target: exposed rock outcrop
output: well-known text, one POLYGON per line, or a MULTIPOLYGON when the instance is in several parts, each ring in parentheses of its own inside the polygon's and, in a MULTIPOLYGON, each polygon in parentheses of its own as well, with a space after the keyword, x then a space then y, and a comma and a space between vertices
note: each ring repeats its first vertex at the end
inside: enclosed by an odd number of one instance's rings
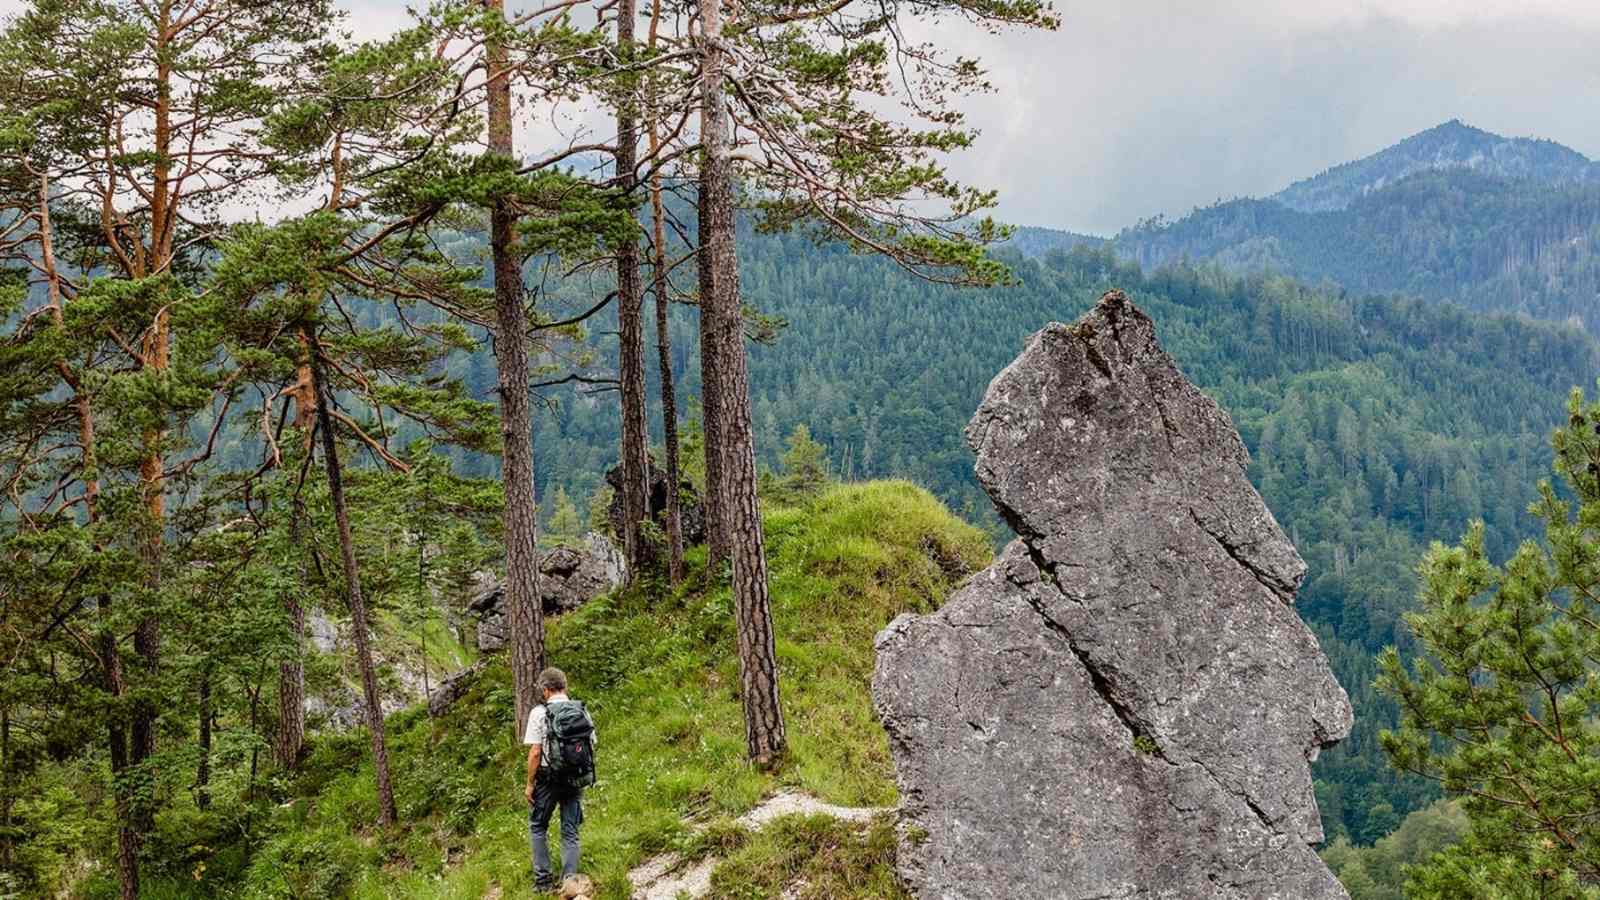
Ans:
MULTIPOLYGON (((685 546, 703 543, 705 539, 705 519, 699 496, 692 484, 686 481, 679 486, 681 524, 685 546)), ((665 469, 658 466, 652 454, 648 459, 647 475, 649 484, 648 517, 665 533, 668 482, 665 469)), ((607 509, 607 521, 613 534, 621 534, 623 524, 621 468, 617 466, 607 471, 605 478, 613 493, 607 509)), ((653 553, 663 548, 650 548, 653 553)))
POLYGON ((995 378, 967 431, 981 483, 1019 536, 992 566, 968 582, 935 615, 899 617, 880 634, 873 694, 892 746, 903 802, 902 875, 921 898, 1347 898, 1310 846, 1323 838, 1307 763, 1350 731, 1351 709, 1315 639, 1291 606, 1306 567, 1244 475, 1248 456, 1227 415, 1186 380, 1156 340, 1152 321, 1115 291, 1073 327, 1054 323, 1032 336, 1020 357, 995 378))
MULTIPOLYGON (((586 536, 584 545, 578 548, 560 547, 551 550, 541 558, 539 587, 544 613, 549 614, 567 612, 622 584, 625 579, 625 562, 619 549, 602 534, 591 532, 586 536)), ((476 645, 481 652, 493 652, 505 647, 508 626, 504 604, 504 579, 485 580, 469 601, 467 610, 478 619, 476 645)))
POLYGON ((444 678, 428 695, 427 700, 429 715, 436 717, 441 715, 470 690, 482 672, 484 667, 481 661, 469 667, 458 671, 444 678))
MULTIPOLYGON (((365 703, 361 695, 359 677, 353 661, 354 648, 348 620, 335 621, 325 611, 313 607, 307 615, 306 634, 310 650, 340 659, 337 677, 320 679, 308 685, 303 704, 308 724, 314 729, 342 731, 364 726, 366 722, 365 703)), ((386 715, 399 711, 427 696, 430 686, 429 675, 418 666, 419 660, 410 655, 413 648, 386 641, 376 641, 373 649, 378 670, 382 713, 386 715)))

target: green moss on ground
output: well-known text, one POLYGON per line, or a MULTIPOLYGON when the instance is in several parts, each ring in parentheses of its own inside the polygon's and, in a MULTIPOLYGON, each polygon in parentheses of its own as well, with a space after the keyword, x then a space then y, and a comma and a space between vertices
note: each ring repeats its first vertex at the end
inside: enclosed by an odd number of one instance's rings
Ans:
MULTIPOLYGON (((745 764, 729 587, 705 571, 703 550, 691 554, 691 577, 675 592, 655 583, 596 601, 549 624, 548 658, 570 674, 574 695, 586 701, 600 726, 599 785, 585 797, 584 866, 607 899, 628 897, 627 871, 663 849, 725 855, 714 876, 713 895, 721 898, 772 896, 778 884, 804 884, 805 897, 894 897, 892 828, 883 819, 865 828, 813 817, 789 817, 753 834, 724 829, 713 847, 683 822, 738 816, 780 787, 795 787, 840 805, 892 805, 896 798, 886 737, 872 710, 869 683, 874 662, 873 637, 895 614, 935 609, 959 579, 989 562, 989 538, 953 516, 930 494, 903 481, 831 486, 814 499, 772 509, 766 515, 772 594, 790 751, 778 772, 762 773, 745 764)), ((273 836, 252 856, 242 882, 246 897, 480 898, 497 886, 508 896, 527 896, 531 888, 522 782, 523 749, 517 739, 508 671, 497 662, 448 714, 432 721, 418 708, 390 717, 389 737, 402 824, 379 831, 364 734, 321 738, 291 793, 268 826, 273 836)))

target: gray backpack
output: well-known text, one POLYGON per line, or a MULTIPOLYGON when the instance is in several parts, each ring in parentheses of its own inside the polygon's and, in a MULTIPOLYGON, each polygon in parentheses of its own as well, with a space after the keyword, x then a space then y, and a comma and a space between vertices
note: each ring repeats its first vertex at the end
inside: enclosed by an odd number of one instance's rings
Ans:
POLYGON ((542 751, 548 765, 547 774, 561 782, 578 787, 586 787, 594 784, 596 779, 594 755, 593 726, 582 702, 567 700, 546 704, 546 738, 542 751))

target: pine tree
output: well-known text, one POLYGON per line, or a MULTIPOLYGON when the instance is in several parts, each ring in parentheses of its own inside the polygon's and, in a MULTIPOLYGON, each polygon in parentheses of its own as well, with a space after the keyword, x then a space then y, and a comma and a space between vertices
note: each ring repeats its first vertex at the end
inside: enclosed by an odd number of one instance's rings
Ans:
POLYGON ((155 799, 144 787, 156 752, 162 654, 162 609, 167 604, 169 500, 214 452, 216 430, 200 448, 188 446, 186 427, 214 399, 227 402, 233 389, 226 368, 216 365, 215 309, 203 292, 204 254, 222 229, 220 211, 227 199, 272 186, 277 160, 263 152, 247 125, 268 115, 279 99, 266 85, 300 79, 334 15, 324 0, 303 0, 267 5, 228 0, 185 9, 171 3, 69 2, 31 4, 0 36, 0 62, 13 79, 0 101, 0 151, 8 180, 4 216, 11 225, 0 248, 26 266, 43 265, 57 332, 75 355, 58 359, 56 370, 78 403, 75 496, 84 525, 100 517, 112 482, 130 474, 140 513, 112 533, 136 540, 140 570, 122 601, 131 602, 133 666, 126 663, 112 592, 94 599, 102 624, 98 651, 103 689, 117 700, 107 736, 119 800, 119 890, 125 899, 138 895, 138 845, 154 821, 155 799), (94 393, 120 396, 123 402, 96 407, 94 393), (32 195, 9 188, 31 179, 32 195))
MULTIPOLYGON (((544 666, 542 605, 538 589, 537 511, 526 339, 528 324, 524 300, 521 259, 516 248, 515 217, 511 197, 491 194, 490 237, 495 295, 495 350, 501 425, 503 478, 505 485, 506 595, 517 728, 537 703, 536 675, 544 666)), ((490 34, 483 43, 484 70, 490 74, 487 90, 489 154, 510 165, 515 165, 511 88, 510 59, 503 35, 490 34)), ((490 24, 504 28, 505 0, 486 0, 485 6, 498 21, 490 24)))
POLYGON ((725 10, 721 0, 700 3, 699 273, 706 445, 708 531, 713 560, 724 543, 731 558, 748 753, 760 763, 771 761, 785 746, 759 502, 743 305, 735 245, 736 180, 748 178, 766 230, 801 227, 891 259, 922 278, 955 283, 992 285, 1006 277, 1005 268, 986 256, 984 247, 1008 232, 978 213, 994 204, 994 193, 961 187, 946 176, 935 155, 969 146, 974 136, 949 104, 954 98, 989 88, 975 61, 951 58, 937 46, 905 40, 902 30, 915 19, 947 11, 989 25, 1056 26, 1050 7, 1038 0, 957 0, 928 7, 893 4, 858 11, 848 0, 811 7, 744 5, 725 10), (905 86, 904 109, 914 124, 896 122, 860 98, 894 93, 897 80, 905 86), (739 155, 745 168, 735 172, 735 124, 749 136, 756 151, 739 155), (942 212, 925 212, 928 199, 948 205, 942 212))
POLYGON ((1412 873, 1407 896, 1430 898, 1470 896, 1583 897, 1600 878, 1600 830, 1592 817, 1600 781, 1600 673, 1600 404, 1585 404, 1582 392, 1574 389, 1568 405, 1569 421, 1554 433, 1555 469, 1565 490, 1542 480, 1533 510, 1544 525, 1544 544, 1525 541, 1502 567, 1487 558, 1484 523, 1475 521, 1457 547, 1435 544, 1421 563, 1420 609, 1405 616, 1406 625, 1422 650, 1408 669, 1394 647, 1382 654, 1379 687, 1401 704, 1400 726, 1381 735, 1383 748, 1397 768, 1438 781, 1448 793, 1460 796, 1472 827, 1464 839, 1412 873))
MULTIPOLYGON (((648 516, 649 491, 642 307, 643 295, 640 254, 637 239, 629 239, 617 247, 617 283, 619 387, 621 422, 622 535, 630 578, 637 577, 647 556, 642 525, 648 516)), ((619 74, 612 81, 617 127, 615 159, 617 186, 631 208, 638 185, 638 75, 631 70, 636 59, 635 31, 637 12, 635 0, 619 0, 616 9, 616 52, 619 74)))
POLYGON ((809 428, 803 424, 795 426, 786 440, 787 447, 780 460, 784 473, 783 488, 787 493, 803 497, 815 494, 827 483, 831 476, 826 448, 812 439, 809 428))
POLYGON ((552 510, 546 531, 559 544, 573 544, 580 537, 583 525, 574 505, 564 488, 558 486, 550 503, 552 510))

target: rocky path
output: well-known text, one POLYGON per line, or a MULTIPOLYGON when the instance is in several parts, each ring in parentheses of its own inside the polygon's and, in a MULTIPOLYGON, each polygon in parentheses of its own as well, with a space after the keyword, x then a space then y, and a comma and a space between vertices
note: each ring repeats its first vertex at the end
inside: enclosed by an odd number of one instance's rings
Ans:
MULTIPOLYGON (((686 864, 679 854, 667 853, 649 859, 629 873, 634 900, 674 900, 686 896, 692 899, 705 896, 709 891, 711 874, 721 859, 709 858, 686 864)), ((826 803, 810 795, 795 791, 781 791, 736 820, 740 826, 756 831, 775 819, 794 814, 825 814, 845 821, 865 822, 889 809, 872 807, 842 807, 826 803)))

